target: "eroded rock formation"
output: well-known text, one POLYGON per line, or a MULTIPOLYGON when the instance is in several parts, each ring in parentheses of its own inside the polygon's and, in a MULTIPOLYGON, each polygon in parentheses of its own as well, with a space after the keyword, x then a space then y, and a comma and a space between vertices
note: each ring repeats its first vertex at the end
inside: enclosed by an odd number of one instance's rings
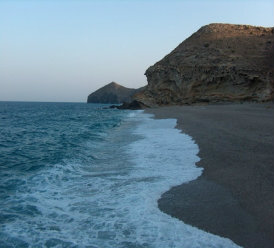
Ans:
POLYGON ((273 100, 274 76, 274 28, 268 28, 245 25, 217 24, 210 24, 201 28, 160 61, 148 68, 145 74, 147 76, 148 84, 145 91, 136 94, 133 98, 147 106, 172 105, 175 104, 189 104, 203 102, 236 101, 266 101, 273 100))

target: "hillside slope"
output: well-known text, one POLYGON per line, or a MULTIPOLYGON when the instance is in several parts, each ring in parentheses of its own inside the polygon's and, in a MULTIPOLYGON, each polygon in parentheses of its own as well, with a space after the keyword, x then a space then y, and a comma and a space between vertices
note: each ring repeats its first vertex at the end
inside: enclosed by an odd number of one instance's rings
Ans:
POLYGON ((87 99, 87 103, 118 103, 129 102, 132 100, 132 96, 140 89, 133 89, 124 87, 114 82, 112 82, 90 94, 87 99))
POLYGON ((219 24, 209 24, 201 28, 160 61, 148 68, 145 74, 147 76, 148 86, 144 92, 136 95, 135 99, 147 106, 172 105, 189 104, 203 102, 236 101, 268 101, 273 99, 274 71, 274 28, 268 28, 245 25, 219 24))

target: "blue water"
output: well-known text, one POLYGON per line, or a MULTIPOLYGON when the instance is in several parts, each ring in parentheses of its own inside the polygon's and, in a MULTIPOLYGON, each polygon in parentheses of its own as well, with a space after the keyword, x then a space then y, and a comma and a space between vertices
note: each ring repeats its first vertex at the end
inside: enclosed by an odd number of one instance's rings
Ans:
POLYGON ((195 179, 202 173, 202 169, 195 166, 195 162, 199 161, 198 147, 192 139, 175 128, 176 120, 155 120, 140 111, 122 111, 114 109, 105 109, 104 105, 77 103, 44 103, 0 102, 0 247, 87 247, 91 248, 138 247, 237 247, 232 241, 201 231, 163 213, 157 207, 157 200, 163 192, 175 185, 195 179))

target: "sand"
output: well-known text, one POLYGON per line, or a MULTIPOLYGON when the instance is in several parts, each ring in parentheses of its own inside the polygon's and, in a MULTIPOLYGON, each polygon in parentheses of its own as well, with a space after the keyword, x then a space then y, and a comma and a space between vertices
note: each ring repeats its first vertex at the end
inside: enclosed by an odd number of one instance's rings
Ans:
POLYGON ((198 156, 202 159, 196 165, 204 168, 203 174, 196 180, 175 187, 163 194, 158 203, 161 210, 189 224, 214 234, 231 239, 237 244, 244 247, 274 247, 273 235, 274 213, 274 103, 257 104, 246 103, 242 104, 224 104, 200 106, 180 106, 164 107, 145 110, 154 114, 156 118, 177 118, 177 127, 194 138, 200 149, 198 156))

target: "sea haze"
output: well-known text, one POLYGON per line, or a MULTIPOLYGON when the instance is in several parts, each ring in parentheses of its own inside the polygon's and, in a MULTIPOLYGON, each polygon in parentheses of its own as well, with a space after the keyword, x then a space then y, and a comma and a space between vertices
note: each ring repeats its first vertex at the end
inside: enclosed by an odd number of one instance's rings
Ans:
POLYGON ((176 119, 156 120, 141 111, 121 111, 114 109, 105 109, 103 105, 74 103, 32 103, 0 102, 0 247, 59 247, 128 248, 155 247, 159 248, 178 247, 237 247, 232 241, 201 231, 163 213, 157 208, 157 201, 161 194, 173 186, 195 179, 202 173, 202 169, 196 167, 198 147, 192 139, 175 128, 176 119))

